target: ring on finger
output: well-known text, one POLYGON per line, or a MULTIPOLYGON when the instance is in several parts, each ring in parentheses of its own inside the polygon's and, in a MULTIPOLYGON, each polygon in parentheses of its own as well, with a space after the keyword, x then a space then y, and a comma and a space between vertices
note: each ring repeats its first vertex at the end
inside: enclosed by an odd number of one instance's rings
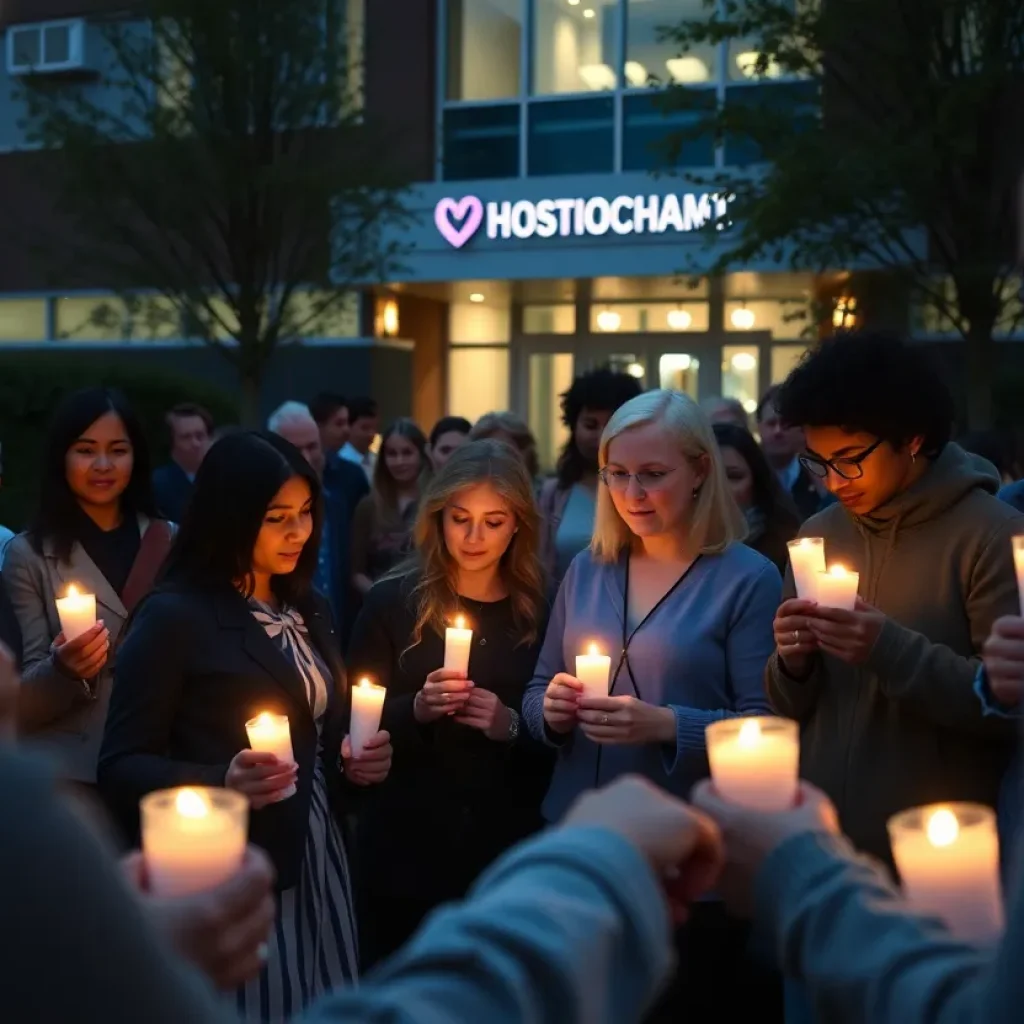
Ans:
POLYGON ((609 724, 609 714, 603 714, 601 718, 601 724, 605 726, 609 724))

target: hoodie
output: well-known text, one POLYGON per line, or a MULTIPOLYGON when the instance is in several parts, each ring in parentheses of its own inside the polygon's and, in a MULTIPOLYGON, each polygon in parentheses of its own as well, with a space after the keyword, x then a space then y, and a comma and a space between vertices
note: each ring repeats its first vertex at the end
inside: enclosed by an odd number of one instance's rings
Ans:
MULTIPOLYGON (((984 714, 973 689, 982 647, 996 618, 1020 612, 1010 537, 1024 527, 1023 516, 995 497, 1000 480, 989 465, 949 443, 916 483, 867 517, 852 516, 841 504, 829 507, 803 524, 801 536, 823 536, 828 563, 839 562, 860 573, 859 596, 888 617, 866 662, 855 667, 823 653, 816 656, 810 676, 800 682, 786 675, 776 650, 766 668, 767 691, 776 712, 801 722, 801 774, 826 791, 837 806, 844 831, 857 847, 892 864, 886 828, 888 817, 906 808, 941 801, 972 801, 996 806, 1000 782, 1014 745, 1014 722, 984 714)), ((791 569, 784 584, 784 599, 795 595, 791 569)))

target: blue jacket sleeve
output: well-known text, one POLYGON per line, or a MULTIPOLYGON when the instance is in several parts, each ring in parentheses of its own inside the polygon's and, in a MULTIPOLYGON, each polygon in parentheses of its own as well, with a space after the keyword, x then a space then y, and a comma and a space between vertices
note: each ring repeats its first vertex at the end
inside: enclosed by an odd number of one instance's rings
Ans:
POLYGON ((396 1024, 446 1024, 452 1020, 496 1024, 601 1024, 640 1019, 671 968, 669 920, 662 891, 648 864, 634 847, 618 836, 600 828, 569 828, 547 833, 514 849, 487 872, 466 902, 437 911, 408 945, 354 989, 324 1000, 302 1019, 302 1024, 339 1024, 350 1021, 396 1024))
POLYGON ((732 609, 725 636, 725 653, 728 688, 734 696, 734 707, 710 710, 670 705, 676 717, 676 743, 663 751, 663 761, 667 772, 673 772, 687 752, 705 749, 705 728, 712 723, 728 717, 772 714, 764 686, 765 667, 774 649, 773 620, 781 597, 781 579, 775 566, 768 561, 743 591, 732 609))
POLYGON ((563 637, 566 619, 567 592, 574 574, 572 565, 559 587, 548 623, 544 639, 532 679, 528 685, 522 700, 522 717, 532 737, 551 746, 562 746, 568 738, 556 737, 545 728, 543 713, 544 696, 551 679, 557 674, 566 670, 563 652, 563 637))
POLYGON ((770 943, 784 972, 803 981, 816 1019, 839 1024, 1005 1024, 1020 1020, 1020 1007, 1024 1002, 1024 976, 1019 967, 1024 948, 1024 889, 1018 888, 1003 941, 998 951, 978 949, 953 940, 937 920, 911 912, 878 865, 856 854, 845 839, 824 835, 804 834, 786 841, 767 859, 758 876, 756 896, 757 941, 770 943))

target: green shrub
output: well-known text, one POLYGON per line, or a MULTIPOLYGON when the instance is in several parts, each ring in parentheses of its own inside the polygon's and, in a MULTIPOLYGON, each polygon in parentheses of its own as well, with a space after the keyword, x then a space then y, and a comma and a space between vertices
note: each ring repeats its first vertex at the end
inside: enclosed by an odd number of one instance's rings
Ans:
POLYGON ((25 351, 0 353, 0 441, 3 447, 3 486, 0 490, 0 523, 16 531, 24 528, 36 499, 45 436, 53 410, 66 393, 82 388, 100 385, 119 389, 126 394, 139 416, 150 442, 154 467, 167 458, 167 440, 163 417, 168 409, 181 401, 196 401, 209 409, 218 425, 238 422, 237 402, 230 395, 202 381, 160 370, 138 369, 109 363, 96 353, 46 353, 25 351))

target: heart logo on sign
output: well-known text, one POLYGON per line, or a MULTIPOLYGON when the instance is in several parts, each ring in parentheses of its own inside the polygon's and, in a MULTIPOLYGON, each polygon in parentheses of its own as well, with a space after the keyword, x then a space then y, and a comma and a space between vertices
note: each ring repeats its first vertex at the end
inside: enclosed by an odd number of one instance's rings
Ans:
POLYGON ((482 223, 484 209, 482 201, 474 196, 466 196, 459 200, 444 198, 437 203, 434 213, 435 224, 442 237, 454 248, 461 248, 472 238, 482 223))

